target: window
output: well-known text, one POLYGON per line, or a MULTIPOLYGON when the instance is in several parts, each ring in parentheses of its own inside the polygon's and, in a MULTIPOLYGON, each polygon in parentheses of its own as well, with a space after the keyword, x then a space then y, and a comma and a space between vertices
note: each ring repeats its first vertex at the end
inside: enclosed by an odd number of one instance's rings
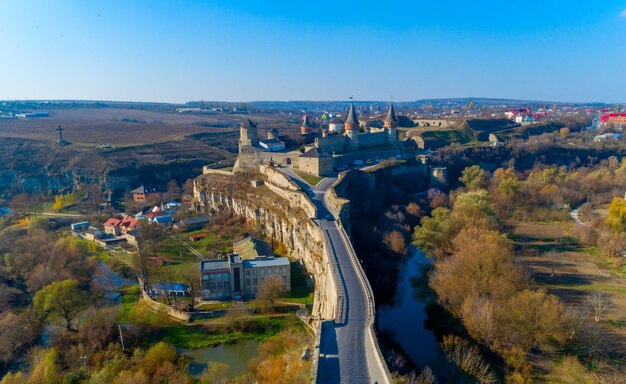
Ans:
POLYGON ((247 278, 245 283, 247 287, 248 286, 250 285, 250 280, 251 279, 247 278))
POLYGON ((206 275, 206 274, 202 276, 202 280, 208 280, 209 279, 209 275, 206 275))
POLYGON ((283 282, 286 283, 287 281, 286 276, 283 276, 283 282))
POLYGON ((253 282, 255 286, 258 285, 258 280, 259 279, 255 278, 254 277, 253 282))
POLYGON ((272 274, 272 270, 270 267, 267 271, 267 274, 270 275, 272 274))
POLYGON ((246 270, 246 275, 249 276, 250 275, 250 271, 248 270, 246 270))

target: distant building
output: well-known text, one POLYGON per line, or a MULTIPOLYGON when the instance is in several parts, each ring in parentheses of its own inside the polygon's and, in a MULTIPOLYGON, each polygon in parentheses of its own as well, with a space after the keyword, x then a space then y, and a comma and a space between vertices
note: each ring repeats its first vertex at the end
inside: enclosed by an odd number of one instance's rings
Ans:
POLYGON ((203 228, 211 219, 207 216, 192 217, 194 218, 183 219, 173 225, 177 229, 188 232, 197 230, 203 228))
POLYGON ((42 111, 40 112, 20 113, 16 114, 16 117, 21 118, 34 118, 49 117, 49 112, 44 112, 42 111))
POLYGON ((517 115, 515 118, 515 122, 521 124, 529 124, 534 122, 534 119, 532 115, 526 114, 524 115, 517 115))
POLYGON ((4 217, 3 216, 12 214, 14 212, 10 209, 5 207, 6 208, 0 208, 0 217, 4 217))
POLYGON ((166 215, 161 215, 157 216, 152 219, 149 220, 149 222, 159 224, 157 225, 165 226, 169 226, 173 225, 173 220, 172 216, 165 214, 166 215))
POLYGON ((606 114, 601 116, 600 119, 600 123, 603 125, 610 124, 623 126, 626 125, 626 113, 609 113, 611 114, 606 114))
POLYGON ((594 142, 602 142, 612 140, 617 140, 622 138, 622 135, 617 133, 605 133, 607 134, 596 135, 593 139, 594 142))
POLYGON ((79 232, 87 230, 89 227, 89 222, 87 221, 82 221, 84 222, 72 223, 71 226, 71 230, 75 232, 79 232))
POLYGON ((285 143, 277 139, 267 139, 265 140, 261 140, 259 143, 260 147, 261 147, 270 152, 272 152, 281 151, 285 149, 285 143))
POLYGON ((128 216, 121 219, 109 218, 103 225, 105 233, 110 234, 116 236, 124 235, 134 230, 139 221, 138 219, 128 216))
POLYGON ((133 195, 133 200, 137 202, 142 202, 149 198, 151 195, 155 195, 159 193, 158 192, 155 188, 147 188, 142 185, 141 186, 129 192, 133 195))
POLYGON ((190 291, 190 287, 184 284, 178 283, 169 283, 161 282, 156 284, 155 284, 150 287, 150 294, 153 296, 164 296, 167 294, 169 296, 183 297, 188 296, 190 291))
POLYGON ((329 123, 328 127, 328 131, 331 132, 335 132, 340 133, 343 131, 344 127, 343 121, 342 121, 338 118, 333 118, 329 123))

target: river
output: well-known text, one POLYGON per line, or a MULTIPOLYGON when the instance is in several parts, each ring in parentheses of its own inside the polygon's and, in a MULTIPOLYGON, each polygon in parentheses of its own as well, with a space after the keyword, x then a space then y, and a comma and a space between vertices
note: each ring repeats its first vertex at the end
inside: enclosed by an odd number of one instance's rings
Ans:
POLYGON ((190 358, 190 362, 188 368, 188 372, 194 376, 199 376, 207 367, 209 362, 215 362, 229 365, 228 377, 231 378, 248 372, 248 363, 258 356, 258 342, 251 340, 242 340, 232 344, 222 344, 212 348, 205 348, 190 350, 179 350, 180 353, 190 358))
POLYGON ((392 305, 381 306, 377 311, 378 321, 378 328, 382 331, 388 332, 393 341, 402 348, 404 352, 415 365, 421 369, 428 365, 436 374, 445 368, 445 357, 432 331, 425 327, 424 322, 427 316, 425 312, 425 299, 419 296, 411 281, 417 279, 423 279, 422 269, 431 261, 422 252, 415 248, 411 248, 411 256, 401 270, 397 284, 395 297, 392 305))

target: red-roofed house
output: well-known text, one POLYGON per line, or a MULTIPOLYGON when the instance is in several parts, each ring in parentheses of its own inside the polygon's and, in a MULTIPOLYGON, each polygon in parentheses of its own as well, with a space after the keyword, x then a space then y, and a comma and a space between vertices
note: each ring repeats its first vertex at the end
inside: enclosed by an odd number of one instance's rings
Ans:
POLYGON ((115 236, 119 236, 127 233, 133 230, 136 226, 139 220, 131 217, 124 217, 123 219, 109 218, 104 224, 104 232, 115 236))
POLYGON ((120 224, 122 220, 114 218, 110 218, 103 224, 105 233, 107 233, 115 236, 119 236, 120 234, 120 224))
POLYGON ((609 113, 609 114, 602 115, 600 119, 602 124, 603 124, 626 125, 626 113, 609 113))
POLYGON ((120 226, 121 232, 121 233, 126 234, 134 230, 139 221, 139 220, 132 217, 127 216, 122 219, 119 226, 120 226))

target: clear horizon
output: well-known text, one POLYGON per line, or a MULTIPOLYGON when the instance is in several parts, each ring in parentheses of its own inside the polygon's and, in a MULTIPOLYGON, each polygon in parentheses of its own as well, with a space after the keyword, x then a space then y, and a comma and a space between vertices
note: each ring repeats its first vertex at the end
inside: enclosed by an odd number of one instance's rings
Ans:
POLYGON ((394 1, 383 4, 369 0, 352 4, 321 1, 316 3, 283 1, 221 3, 216 1, 188 1, 183 5, 160 1, 110 2, 7 0, 0 2, 0 34, 7 36, 0 65, 0 100, 92 100, 183 103, 193 100, 268 101, 341 101, 353 95, 356 100, 405 101, 446 98, 488 98, 537 101, 618 103, 626 101, 626 38, 626 1, 608 0, 592 7, 582 1, 533 1, 498 4, 451 1, 444 4, 394 1))

